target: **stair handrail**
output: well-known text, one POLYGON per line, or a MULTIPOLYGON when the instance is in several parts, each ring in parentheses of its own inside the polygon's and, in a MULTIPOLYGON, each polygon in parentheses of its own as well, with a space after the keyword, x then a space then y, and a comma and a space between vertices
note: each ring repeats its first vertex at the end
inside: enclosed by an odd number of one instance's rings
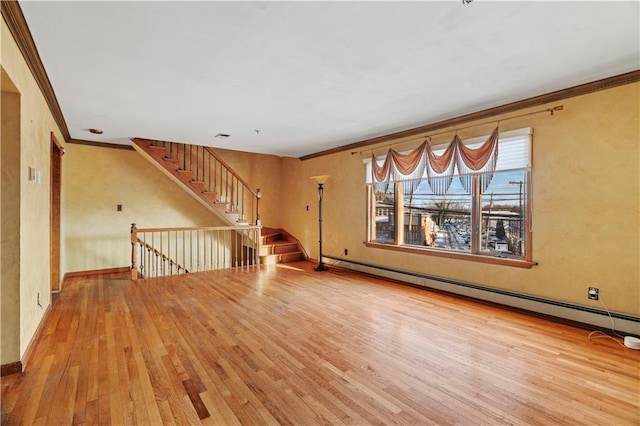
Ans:
POLYGON ((188 269, 171 258, 158 250, 149 244, 138 238, 137 239, 137 243, 146 248, 150 250, 155 254, 161 256, 161 258, 167 261, 172 265, 175 265, 178 271, 182 270, 186 273, 190 273, 188 269))
POLYGON ((208 147, 204 147, 206 151, 214 157, 239 181, 244 185, 246 189, 250 191, 254 196, 259 197, 260 189, 253 190, 249 184, 233 170, 233 168, 226 163, 212 148, 208 147))

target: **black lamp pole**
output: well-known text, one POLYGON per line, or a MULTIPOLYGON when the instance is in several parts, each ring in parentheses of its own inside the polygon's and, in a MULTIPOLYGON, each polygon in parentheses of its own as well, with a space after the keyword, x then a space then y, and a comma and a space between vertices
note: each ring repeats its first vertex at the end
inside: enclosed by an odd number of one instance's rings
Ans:
POLYGON ((318 183, 319 207, 319 262, 316 268, 313 269, 316 271, 326 271, 328 270, 327 266, 323 263, 322 248, 322 230, 323 212, 322 208, 324 184, 326 180, 329 176, 324 175, 322 176, 315 176, 311 178, 318 183))

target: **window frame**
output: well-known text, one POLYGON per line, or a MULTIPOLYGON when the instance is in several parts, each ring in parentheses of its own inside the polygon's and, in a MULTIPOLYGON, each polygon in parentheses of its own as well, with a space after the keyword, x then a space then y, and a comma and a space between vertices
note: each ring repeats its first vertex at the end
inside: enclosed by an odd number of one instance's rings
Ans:
MULTIPOLYGON (((402 191, 402 185, 394 184, 394 206, 395 234, 393 244, 385 244, 376 242, 374 213, 376 205, 373 185, 367 175, 366 190, 366 239, 363 243, 366 247, 408 253, 426 255, 437 257, 524 268, 530 268, 537 264, 532 259, 532 244, 533 234, 532 230, 533 220, 532 216, 533 182, 532 162, 533 150, 533 133, 531 127, 507 132, 500 133, 500 138, 526 135, 529 139, 529 156, 527 168, 517 168, 525 174, 527 184, 525 194, 525 216, 523 222, 524 243, 525 255, 521 257, 500 257, 472 250, 470 253, 431 247, 404 244, 398 222, 400 215, 399 203, 403 202, 402 197, 398 197, 398 193, 402 191)), ((482 200, 479 185, 474 184, 472 194, 472 224, 474 228, 473 232, 477 237, 471 240, 477 245, 479 241, 478 236, 481 231, 481 217, 482 200)), ((468 145, 473 144, 483 138, 474 138, 463 141, 468 145)), ((370 167, 371 158, 362 161, 368 164, 367 171, 370 167)), ((404 216, 404 204, 402 207, 402 216, 404 216)), ((454 178, 458 178, 457 173, 454 178)))

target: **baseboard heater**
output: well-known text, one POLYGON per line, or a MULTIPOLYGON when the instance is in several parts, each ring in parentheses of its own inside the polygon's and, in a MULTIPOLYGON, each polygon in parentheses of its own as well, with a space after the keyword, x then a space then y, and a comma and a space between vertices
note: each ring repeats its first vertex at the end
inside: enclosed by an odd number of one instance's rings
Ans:
POLYGON ((342 268, 423 287, 460 295, 529 311, 576 322, 595 326, 605 329, 611 329, 611 319, 613 319, 615 331, 640 336, 640 317, 614 312, 610 312, 611 318, 608 313, 604 310, 508 291, 434 276, 355 261, 329 255, 322 255, 325 258, 334 260, 329 264, 342 268))

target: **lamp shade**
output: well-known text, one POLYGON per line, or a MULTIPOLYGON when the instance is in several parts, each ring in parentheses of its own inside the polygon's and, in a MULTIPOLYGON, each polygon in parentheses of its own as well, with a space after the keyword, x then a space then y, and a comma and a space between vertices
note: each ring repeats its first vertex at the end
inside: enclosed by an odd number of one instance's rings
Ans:
POLYGON ((325 183, 328 179, 331 176, 329 175, 319 175, 317 176, 313 176, 309 178, 313 180, 316 182, 316 183, 320 185, 325 183))

